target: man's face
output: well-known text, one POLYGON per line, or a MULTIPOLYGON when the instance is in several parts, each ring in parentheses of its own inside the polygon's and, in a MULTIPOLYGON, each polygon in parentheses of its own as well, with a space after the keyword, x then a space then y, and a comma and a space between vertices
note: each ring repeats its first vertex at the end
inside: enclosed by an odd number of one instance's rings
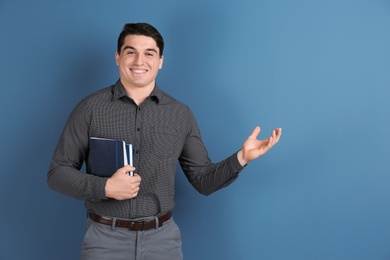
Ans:
POLYGON ((119 70, 121 81, 125 88, 140 88, 147 87, 154 88, 155 83, 155 79, 158 73, 158 70, 161 69, 163 62, 163 56, 160 57, 160 51, 154 39, 150 37, 138 35, 129 35, 125 37, 124 45, 121 48, 120 53, 116 53, 116 62, 119 67, 119 70))

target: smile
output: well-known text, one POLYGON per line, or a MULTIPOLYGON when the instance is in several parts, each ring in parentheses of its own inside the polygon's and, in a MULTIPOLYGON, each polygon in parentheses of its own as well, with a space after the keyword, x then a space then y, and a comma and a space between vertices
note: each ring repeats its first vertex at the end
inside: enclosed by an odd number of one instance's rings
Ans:
POLYGON ((133 73, 140 74, 146 73, 148 71, 145 69, 130 69, 133 73))

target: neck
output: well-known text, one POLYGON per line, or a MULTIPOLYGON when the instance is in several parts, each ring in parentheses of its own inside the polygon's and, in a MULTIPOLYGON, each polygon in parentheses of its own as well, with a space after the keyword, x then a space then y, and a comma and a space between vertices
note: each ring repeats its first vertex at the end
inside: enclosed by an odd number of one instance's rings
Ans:
POLYGON ((154 84, 149 86, 145 86, 141 87, 137 86, 127 86, 123 84, 124 87, 126 92, 127 96, 133 99, 135 103, 139 106, 140 105, 144 102, 147 97, 149 97, 154 88, 154 84))

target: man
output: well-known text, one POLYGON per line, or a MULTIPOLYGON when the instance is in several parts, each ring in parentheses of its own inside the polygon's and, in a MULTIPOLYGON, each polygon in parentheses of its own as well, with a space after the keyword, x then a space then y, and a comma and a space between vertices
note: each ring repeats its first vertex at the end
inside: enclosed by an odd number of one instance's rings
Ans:
POLYGON ((81 259, 170 259, 182 259, 180 232, 172 217, 172 211, 174 207, 174 178, 177 160, 191 184, 201 193, 207 195, 232 183, 246 164, 264 154, 279 141, 282 132, 280 128, 272 131, 272 136, 264 140, 256 140, 261 128, 256 127, 239 151, 219 163, 212 163, 202 142, 199 130, 193 114, 189 108, 165 93, 156 84, 155 79, 163 64, 164 41, 159 32, 149 24, 125 24, 118 40, 118 48, 116 54, 116 63, 119 68, 120 79, 114 85, 99 91, 82 100, 73 111, 68 119, 53 156, 48 174, 48 184, 52 189, 77 199, 85 201, 85 206, 88 212, 88 226, 81 252, 81 259), (134 145, 134 167, 128 166, 120 168, 108 178, 99 177, 91 174, 91 163, 89 150, 91 137, 105 138, 123 140, 134 145), (79 172, 85 160, 87 174, 79 172), (129 176, 127 172, 135 172, 134 176, 129 176))

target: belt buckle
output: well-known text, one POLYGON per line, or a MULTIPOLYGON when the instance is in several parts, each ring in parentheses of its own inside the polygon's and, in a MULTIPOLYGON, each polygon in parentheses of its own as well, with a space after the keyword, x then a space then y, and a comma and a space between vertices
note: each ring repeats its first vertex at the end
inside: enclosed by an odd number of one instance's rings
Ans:
POLYGON ((145 222, 144 220, 139 220, 141 221, 132 221, 131 220, 129 229, 132 230, 138 231, 142 231, 144 230, 145 222), (141 226, 140 228, 138 225, 142 225, 141 226), (136 225, 138 226, 136 227, 134 226, 136 225))

